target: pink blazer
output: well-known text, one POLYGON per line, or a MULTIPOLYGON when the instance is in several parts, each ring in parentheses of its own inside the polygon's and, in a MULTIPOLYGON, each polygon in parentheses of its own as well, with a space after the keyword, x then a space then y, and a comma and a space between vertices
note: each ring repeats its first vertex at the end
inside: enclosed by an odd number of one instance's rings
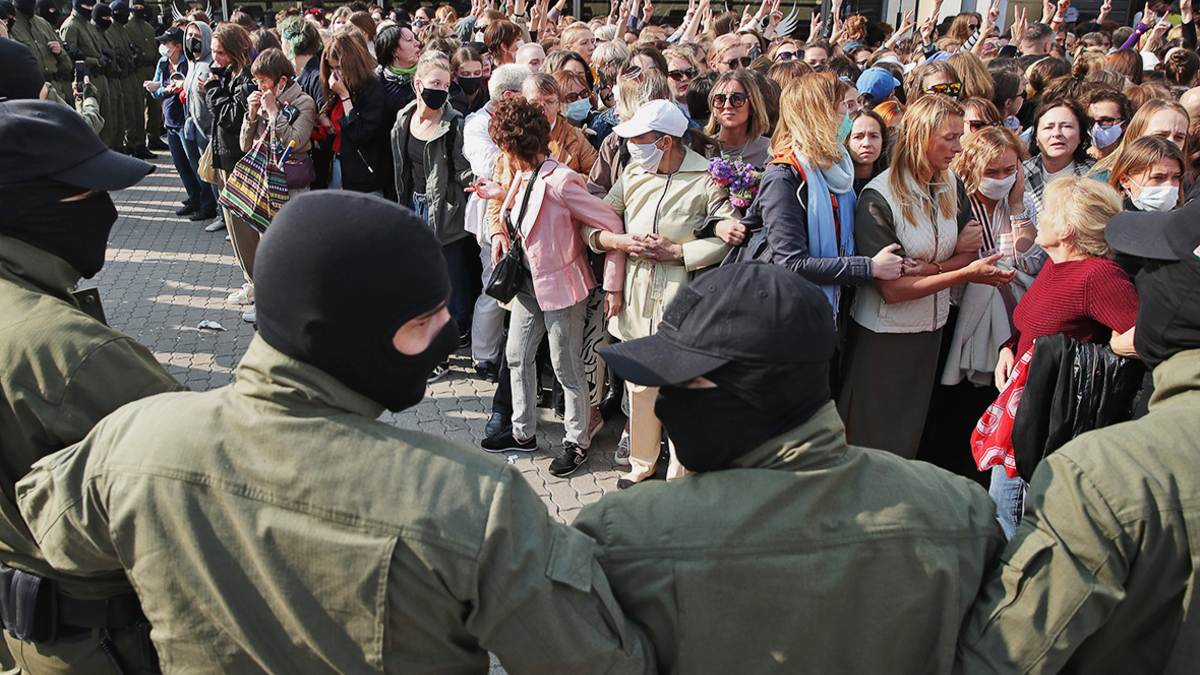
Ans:
MULTIPOLYGON (((527 260, 531 270, 535 294, 541 310, 550 311, 567 308, 585 299, 596 282, 586 255, 587 247, 582 229, 586 225, 620 234, 625 232, 623 221, 604 201, 588 193, 584 179, 574 171, 553 159, 549 159, 543 165, 532 191, 524 222, 526 226, 516 222, 527 181, 513 180, 502 206, 502 214, 512 207, 513 226, 520 229, 527 260)), ((626 260, 624 251, 606 251, 603 286, 605 291, 623 291, 626 260)))

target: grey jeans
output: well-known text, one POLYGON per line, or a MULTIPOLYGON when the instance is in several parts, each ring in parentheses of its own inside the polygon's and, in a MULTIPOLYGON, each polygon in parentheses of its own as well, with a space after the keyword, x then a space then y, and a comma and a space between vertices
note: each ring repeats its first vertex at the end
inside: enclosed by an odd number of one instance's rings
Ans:
POLYGON ((535 436, 537 423, 536 396, 536 353, 542 336, 548 334, 551 360, 554 371, 563 388, 565 397, 565 440, 585 449, 590 444, 585 430, 588 419, 588 386, 582 362, 582 346, 587 299, 564 309, 543 312, 533 295, 522 292, 513 299, 506 352, 511 374, 513 415, 512 422, 514 436, 521 440, 535 436))

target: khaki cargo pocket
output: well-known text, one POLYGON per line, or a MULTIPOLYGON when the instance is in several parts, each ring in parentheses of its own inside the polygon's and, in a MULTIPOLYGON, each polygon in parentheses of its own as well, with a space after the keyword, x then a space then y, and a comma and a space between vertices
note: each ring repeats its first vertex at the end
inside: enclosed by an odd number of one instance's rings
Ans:
POLYGON ((551 550, 547 564, 546 576, 556 582, 562 583, 585 593, 592 591, 592 573, 596 543, 592 538, 572 528, 554 528, 553 540, 551 544, 551 550))
MULTIPOLYGON (((990 614, 985 625, 989 626, 1014 605, 1026 589, 1029 576, 1048 555, 1056 545, 1056 541, 1049 535, 1039 529, 1028 529, 1021 532, 1024 538, 1017 547, 1007 547, 1000 557, 1002 586, 1004 594, 990 614)), ((1037 607, 1029 607, 1028 612, 1040 613, 1041 601, 1037 607)))

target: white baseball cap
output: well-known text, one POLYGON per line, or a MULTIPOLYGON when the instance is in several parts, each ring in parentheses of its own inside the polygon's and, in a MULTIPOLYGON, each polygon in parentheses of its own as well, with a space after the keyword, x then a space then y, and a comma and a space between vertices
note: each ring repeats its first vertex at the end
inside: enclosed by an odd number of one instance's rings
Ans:
POLYGON ((1161 63, 1160 59, 1152 52, 1148 51, 1143 51, 1140 53, 1143 65, 1143 70, 1152 70, 1161 63))
POLYGON ((614 126, 613 131, 622 138, 630 138, 654 131, 674 137, 682 137, 688 128, 688 121, 678 106, 668 100, 659 99, 650 102, 640 107, 632 118, 627 122, 614 126))

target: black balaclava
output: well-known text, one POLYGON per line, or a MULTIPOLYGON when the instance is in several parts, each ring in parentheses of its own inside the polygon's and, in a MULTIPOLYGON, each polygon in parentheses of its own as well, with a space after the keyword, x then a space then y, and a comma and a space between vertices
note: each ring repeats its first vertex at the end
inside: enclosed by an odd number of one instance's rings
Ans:
POLYGON ((117 211, 108 193, 99 191, 84 198, 66 202, 60 200, 84 194, 88 190, 46 179, 41 179, 0 189, 0 202, 6 217, 0 220, 0 234, 18 239, 53 254, 67 262, 85 278, 90 278, 100 271, 104 263, 108 236, 117 218, 117 211))
POLYGON ((112 12, 113 19, 118 23, 124 25, 127 23, 130 17, 130 9, 127 3, 126 3, 121 0, 117 0, 111 3, 110 7, 112 12))
POLYGON ((131 7, 133 15, 138 18, 144 21, 149 22, 151 18, 150 10, 143 4, 134 3, 131 7))
POLYGON ((36 8, 36 0, 14 0, 14 4, 17 11, 28 17, 32 17, 34 15, 36 8))
POLYGON ((94 23, 103 30, 107 30, 112 24, 112 12, 108 5, 98 3, 93 7, 91 16, 94 23))
POLYGON ((830 400, 828 363, 758 364, 733 361, 705 375, 718 386, 714 388, 661 387, 656 402, 655 411, 673 444, 680 463, 689 470, 703 472, 729 468, 733 461, 758 447, 766 441, 801 425, 830 400))
POLYGON ((16 8, 12 3, 7 0, 0 0, 0 20, 9 28, 10 32, 15 19, 16 8))
POLYGON ((35 7, 36 14, 51 24, 51 27, 58 28, 59 24, 59 16, 57 6, 53 0, 36 0, 35 7))
POLYGON ((447 301, 451 290, 440 244, 425 223, 414 213, 382 198, 348 191, 317 191, 302 194, 290 200, 278 213, 260 243, 255 260, 255 292, 259 333, 268 344, 294 359, 316 366, 357 392, 396 412, 411 407, 423 399, 428 375, 457 348, 459 337, 455 322, 451 319, 425 351, 416 355, 401 354, 392 344, 394 334, 408 321, 432 311, 447 301))
POLYGON ((14 40, 0 38, 0 63, 4 63, 4 75, 0 79, 0 99, 38 99, 45 83, 40 67, 31 51, 25 45, 14 40))
POLYGON ((72 7, 74 11, 78 12, 86 18, 90 19, 94 8, 95 2, 94 0, 73 0, 72 7))
POLYGON ((1150 260, 1136 278, 1139 305, 1134 342, 1137 353, 1147 367, 1152 369, 1175 354, 1185 350, 1200 349, 1200 262, 1194 260, 1182 262, 1165 262, 1150 260))

